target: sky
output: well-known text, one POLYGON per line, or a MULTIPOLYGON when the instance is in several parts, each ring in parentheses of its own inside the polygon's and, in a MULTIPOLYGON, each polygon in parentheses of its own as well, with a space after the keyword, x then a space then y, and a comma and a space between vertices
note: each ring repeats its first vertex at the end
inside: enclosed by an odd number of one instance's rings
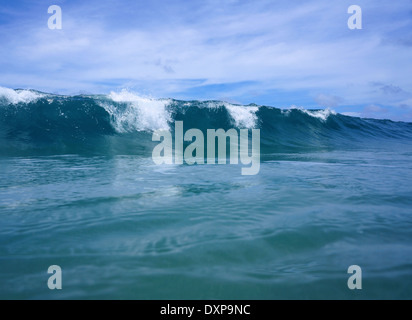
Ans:
POLYGON ((0 87, 31 89, 60 94, 105 93, 126 89, 145 96, 189 100, 224 100, 232 103, 265 105, 283 108, 295 106, 311 109, 328 108, 347 115, 406 121, 412 122, 412 0, 341 0, 337 1, 323 0, 248 0, 132 0, 49 0, 0 0, 0 87), (62 30, 48 29, 48 7, 56 4, 62 8, 62 30), (362 29, 350 30, 347 23, 350 16, 348 9, 353 4, 362 8, 362 29))

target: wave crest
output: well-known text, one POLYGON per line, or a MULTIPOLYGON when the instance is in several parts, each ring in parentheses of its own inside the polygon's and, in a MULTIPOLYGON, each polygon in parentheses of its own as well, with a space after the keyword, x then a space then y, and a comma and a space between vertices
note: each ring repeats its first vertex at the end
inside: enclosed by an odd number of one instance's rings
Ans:
POLYGON ((115 130, 121 133, 139 131, 170 130, 169 124, 171 121, 170 111, 166 108, 170 104, 170 100, 162 100, 142 97, 128 91, 124 90, 119 93, 112 92, 107 96, 108 100, 100 100, 98 102, 111 116, 115 130))
POLYGON ((3 101, 3 103, 14 104, 25 103, 25 104, 29 103, 34 102, 39 99, 44 97, 46 95, 30 90, 15 90, 7 88, 1 87, 0 88, 0 97, 3 101))

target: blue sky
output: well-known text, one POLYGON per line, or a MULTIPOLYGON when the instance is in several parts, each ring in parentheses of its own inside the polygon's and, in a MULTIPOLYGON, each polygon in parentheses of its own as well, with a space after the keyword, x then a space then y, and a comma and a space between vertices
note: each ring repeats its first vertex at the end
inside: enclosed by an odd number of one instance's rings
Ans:
POLYGON ((253 103, 285 108, 296 106, 311 108, 330 107, 338 112, 367 117, 412 121, 412 1, 353 0, 349 1, 311 0, 302 1, 186 0, 115 1, 57 0, 46 1, 20 0, 10 1, 0 0, 0 86, 12 88, 28 88, 63 94, 94 93, 107 93, 125 88, 143 95, 184 99, 217 99, 246 104, 253 103), (348 6, 358 4, 363 10, 363 30, 348 30, 348 6), (50 5, 61 5, 63 16, 63 30, 50 30, 46 24, 50 15, 46 12, 50 5))

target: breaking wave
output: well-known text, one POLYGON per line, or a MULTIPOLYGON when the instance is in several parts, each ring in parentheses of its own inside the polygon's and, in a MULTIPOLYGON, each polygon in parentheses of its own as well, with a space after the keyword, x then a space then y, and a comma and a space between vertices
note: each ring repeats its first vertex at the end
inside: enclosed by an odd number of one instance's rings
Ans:
POLYGON ((330 110, 307 110, 300 108, 293 108, 285 110, 264 106, 251 105, 247 106, 237 105, 219 101, 182 101, 171 99, 156 99, 140 96, 125 90, 104 95, 61 96, 29 90, 15 90, 0 87, 0 156, 67 154, 98 154, 102 155, 127 154, 149 155, 153 148, 152 132, 160 129, 174 131, 174 121, 183 121, 185 130, 196 128, 206 132, 207 129, 254 128, 261 130, 262 153, 268 155, 283 153, 300 153, 336 149, 377 146, 387 143, 410 143, 412 139, 412 124, 385 120, 364 119, 342 115, 330 110))

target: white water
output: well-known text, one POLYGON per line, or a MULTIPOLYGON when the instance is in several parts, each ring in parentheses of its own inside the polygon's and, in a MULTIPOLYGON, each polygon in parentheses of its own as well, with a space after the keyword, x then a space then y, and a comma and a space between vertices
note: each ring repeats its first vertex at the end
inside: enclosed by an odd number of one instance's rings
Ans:
POLYGON ((0 97, 2 97, 6 99, 10 104, 27 103, 33 102, 45 96, 41 94, 30 90, 15 90, 7 88, 1 87, 0 88, 0 97))
POLYGON ((118 103, 125 104, 125 108, 120 108, 112 103, 108 102, 102 102, 102 107, 112 116, 114 128, 119 132, 141 131, 170 130, 169 125, 171 118, 170 114, 167 109, 167 106, 170 102, 170 100, 159 100, 140 96, 123 89, 120 93, 111 92, 108 98, 112 101, 118 103))

